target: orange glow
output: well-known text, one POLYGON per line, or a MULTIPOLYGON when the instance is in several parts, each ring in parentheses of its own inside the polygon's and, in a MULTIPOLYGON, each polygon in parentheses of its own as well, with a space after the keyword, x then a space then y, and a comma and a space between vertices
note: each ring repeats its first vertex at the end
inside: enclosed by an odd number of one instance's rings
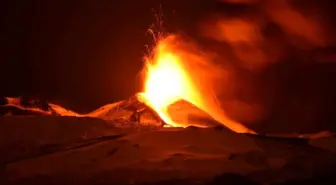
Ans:
POLYGON ((181 64, 180 58, 174 53, 169 51, 169 43, 163 40, 158 42, 159 43, 155 51, 154 61, 147 59, 145 68, 147 77, 145 83, 144 92, 141 94, 144 99, 143 100, 158 113, 161 118, 169 125, 174 126, 183 126, 183 125, 173 122, 167 112, 167 109, 169 105, 179 100, 184 99, 191 96, 198 98, 196 93, 193 93, 195 89, 194 88, 192 83, 190 83, 190 78, 186 72, 181 64))
POLYGON ((192 46, 184 44, 178 36, 170 35, 158 41, 156 46, 153 51, 153 57, 146 58, 144 71, 145 73, 144 86, 143 91, 138 95, 139 99, 156 111, 161 118, 170 126, 177 127, 184 127, 188 126, 188 123, 182 123, 174 122, 170 115, 168 113, 168 106, 180 100, 185 100, 193 104, 211 116, 217 121, 223 124, 233 131, 241 133, 253 133, 253 132, 241 124, 233 121, 229 119, 221 108, 216 98, 215 88, 216 79, 221 75, 225 75, 219 67, 215 65, 206 57, 191 50, 192 46))

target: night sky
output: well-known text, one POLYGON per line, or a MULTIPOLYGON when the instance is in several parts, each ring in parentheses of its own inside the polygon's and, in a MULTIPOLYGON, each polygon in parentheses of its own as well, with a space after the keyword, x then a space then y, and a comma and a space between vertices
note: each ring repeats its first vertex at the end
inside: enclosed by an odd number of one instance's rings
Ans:
MULTIPOLYGON (((200 20, 210 13, 223 11, 229 14, 232 9, 243 10, 245 6, 234 7, 204 0, 143 0, 139 1, 133 0, 59 0, 55 1, 37 0, 6 0, 1 2, 0 62, 1 60, 0 93, 4 96, 13 96, 28 95, 45 98, 81 112, 90 111, 102 105, 127 98, 140 90, 140 85, 137 76, 142 66, 142 58, 146 51, 144 46, 153 44, 151 37, 146 31, 155 21, 154 10, 158 11, 162 7, 165 25, 168 31, 175 32, 183 32, 197 40, 195 30, 200 20)), ((255 88, 264 89, 274 88, 290 96, 291 90, 295 89, 296 96, 311 99, 316 96, 325 97, 322 107, 326 110, 321 116, 326 117, 334 115, 332 105, 335 100, 334 96, 335 90, 333 81, 335 72, 335 62, 310 64, 304 67, 290 64, 289 66, 283 63, 279 66, 274 66, 256 79, 267 81, 274 77, 274 87, 270 87, 258 82, 255 88), (280 73, 279 77, 273 76, 280 73), (320 92, 314 92, 317 88, 320 92)), ((284 104, 289 97, 280 95, 272 109, 276 112, 280 112, 285 107, 292 106, 284 104)), ((240 83, 245 80, 248 85, 251 78, 247 73, 241 73, 243 77, 240 83)), ((300 60, 300 57, 290 55, 296 60, 300 60)), ((247 10, 254 12, 253 8, 247 10)), ((335 51, 331 45, 331 51, 335 51)))
POLYGON ((1 93, 7 96, 15 96, 26 94, 56 100, 84 110, 90 110, 103 104, 127 98, 139 90, 139 84, 136 76, 142 65, 142 58, 146 51, 144 46, 153 44, 151 37, 145 32, 155 22, 154 11, 160 10, 160 3, 164 8, 166 19, 172 19, 174 29, 179 29, 179 17, 176 12, 190 12, 193 4, 164 1, 134 1, 128 0, 122 1, 100 0, 96 1, 90 0, 50 1, 39 0, 29 1, 8 1, 1 6, 3 26, 1 30, 1 93))

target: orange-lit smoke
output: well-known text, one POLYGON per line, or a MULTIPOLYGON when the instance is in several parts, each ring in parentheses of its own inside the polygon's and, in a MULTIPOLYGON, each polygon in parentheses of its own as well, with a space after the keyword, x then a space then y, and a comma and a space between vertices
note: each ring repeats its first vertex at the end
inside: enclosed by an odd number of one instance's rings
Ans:
POLYGON ((314 6, 310 5, 309 8, 300 8, 294 5, 294 1, 288 0, 265 0, 260 4, 260 0, 217 0, 223 2, 235 4, 240 3, 256 8, 256 11, 246 12, 242 10, 240 16, 218 15, 209 16, 200 27, 201 33, 204 37, 224 43, 230 46, 235 56, 238 60, 236 62, 249 71, 258 72, 262 71, 282 59, 286 54, 288 46, 301 50, 311 50, 317 47, 323 47, 335 41, 333 33, 329 33, 328 28, 328 21, 323 19, 325 16, 321 9, 318 8, 318 3, 314 3, 314 6))
POLYGON ((218 82, 225 75, 225 71, 211 61, 211 58, 202 53, 202 51, 193 44, 182 41, 181 37, 174 35, 170 35, 158 41, 151 57, 146 58, 145 63, 144 74, 145 74, 143 91, 139 95, 142 101, 155 110, 159 115, 168 125, 176 127, 183 127, 188 126, 187 123, 179 123, 173 121, 167 110, 170 105, 179 100, 185 100, 193 104, 210 115, 217 121, 226 126, 233 131, 241 133, 252 132, 241 124, 228 119, 225 113, 221 108, 216 97, 217 87, 221 86, 218 82))

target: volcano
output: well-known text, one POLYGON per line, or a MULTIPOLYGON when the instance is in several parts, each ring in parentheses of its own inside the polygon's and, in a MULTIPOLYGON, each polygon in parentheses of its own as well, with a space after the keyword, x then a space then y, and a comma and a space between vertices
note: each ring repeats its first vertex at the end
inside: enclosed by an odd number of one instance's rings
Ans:
POLYGON ((172 119, 176 121, 187 121, 189 126, 185 127, 168 127, 155 111, 133 97, 127 100, 104 106, 88 114, 81 115, 50 103, 49 109, 44 112, 33 106, 27 108, 7 104, 2 108, 7 110, 6 116, 1 116, 1 156, 3 167, 1 173, 4 184, 69 184, 74 182, 82 184, 265 184, 304 184, 308 182, 325 183, 333 181, 334 166, 336 165, 336 143, 334 137, 330 135, 322 135, 312 138, 298 138, 298 136, 284 137, 271 137, 254 134, 244 134, 234 132, 214 120, 210 116, 184 101, 180 101, 172 105, 170 113, 179 112, 172 119), (184 117, 186 111, 189 116, 184 117))
POLYGON ((191 52, 194 47, 184 44, 177 36, 168 36, 159 39, 152 53, 146 58, 143 73, 144 81, 143 90, 128 99, 103 106, 88 113, 80 114, 48 101, 30 97, 11 98, 5 97, 1 100, 0 159, 0 179, 3 184, 144 184, 284 184, 329 183, 335 181, 336 151, 336 142, 332 133, 325 132, 302 135, 290 135, 285 133, 281 135, 261 135, 242 124, 230 119, 222 109, 216 98, 216 83, 222 71, 206 57, 198 52, 191 52))
MULTIPOLYGON (((84 114, 80 114, 62 107, 58 105, 40 100, 32 99, 25 102, 23 98, 4 98, 5 102, 0 109, 3 116, 42 115, 66 116, 98 118, 111 123, 116 124, 117 127, 134 127, 138 125, 160 128, 163 127, 168 126, 152 108, 140 101, 137 96, 130 97, 132 98, 115 103, 105 105, 89 113, 84 114)), ((186 127, 190 126, 203 127, 213 127, 221 125, 210 117, 210 116, 192 104, 184 100, 180 100, 169 106, 168 111, 174 121, 185 123, 186 127)))

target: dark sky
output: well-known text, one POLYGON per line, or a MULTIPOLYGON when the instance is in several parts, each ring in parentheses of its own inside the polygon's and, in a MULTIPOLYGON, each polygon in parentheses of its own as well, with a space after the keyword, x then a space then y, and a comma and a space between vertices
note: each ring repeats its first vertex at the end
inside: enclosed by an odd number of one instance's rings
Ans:
POLYGON ((170 24, 175 29, 183 29, 183 23, 180 19, 188 19, 198 6, 196 1, 164 1, 144 0, 140 1, 130 0, 117 1, 109 0, 67 0, 55 1, 35 0, 24 1, 9 0, 1 5, 2 16, 1 41, 1 93, 7 96, 15 96, 25 94, 56 100, 88 109, 95 108, 103 104, 127 98, 139 90, 139 86, 135 75, 140 71, 146 44, 152 44, 151 38, 145 31, 155 22, 153 9, 159 10, 161 4, 166 17, 167 28, 170 24))

